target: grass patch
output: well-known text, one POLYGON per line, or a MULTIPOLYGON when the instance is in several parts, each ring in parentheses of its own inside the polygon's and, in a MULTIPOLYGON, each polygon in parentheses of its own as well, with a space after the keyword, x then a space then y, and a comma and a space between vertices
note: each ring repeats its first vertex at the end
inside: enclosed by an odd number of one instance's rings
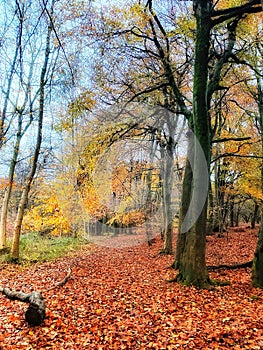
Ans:
MULTIPOLYGON (((29 264, 33 263, 40 262, 50 261, 63 256, 70 254, 75 253, 80 250, 84 249, 88 249, 88 241, 80 237, 79 238, 69 237, 42 237, 37 233, 28 233, 21 236, 20 245, 20 263, 25 264, 29 264)), ((6 252, 0 256, 0 262, 6 262, 11 261, 10 253, 6 252)))

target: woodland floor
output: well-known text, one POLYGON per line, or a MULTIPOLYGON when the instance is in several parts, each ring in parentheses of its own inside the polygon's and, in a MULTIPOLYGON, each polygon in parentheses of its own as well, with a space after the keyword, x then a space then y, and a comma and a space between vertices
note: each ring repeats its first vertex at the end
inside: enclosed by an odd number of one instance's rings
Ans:
MULTIPOLYGON (((172 256, 160 256, 158 252, 162 243, 158 240, 151 248, 146 244, 118 249, 108 248, 100 246, 81 251, 76 255, 51 262, 39 264, 25 268, 12 265, 0 265, 1 272, 0 285, 27 292, 34 290, 42 291, 46 300, 47 316, 43 325, 36 327, 29 327, 24 320, 24 315, 27 305, 18 301, 11 301, 0 295, 0 350, 26 349, 139 349, 263 349, 263 290, 253 288, 251 284, 251 269, 225 270, 209 273, 212 279, 231 281, 231 285, 208 290, 198 290, 166 281, 175 276, 176 272, 169 267, 173 260, 172 256), (45 291, 65 276, 68 266, 72 266, 72 275, 66 285, 49 291, 45 291)), ((207 258, 208 265, 229 264, 241 263, 252 259, 257 237, 250 229, 241 229, 230 231, 228 237, 219 238, 215 235, 208 237, 207 258)))

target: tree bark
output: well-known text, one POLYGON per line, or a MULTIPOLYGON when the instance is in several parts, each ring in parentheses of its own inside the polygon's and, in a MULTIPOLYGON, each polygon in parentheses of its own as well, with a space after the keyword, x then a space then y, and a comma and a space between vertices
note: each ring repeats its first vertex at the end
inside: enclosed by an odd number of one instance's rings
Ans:
POLYGON ((174 139, 170 136, 166 146, 166 156, 164 162, 165 162, 164 166, 163 183, 163 203, 164 211, 163 209, 164 215, 164 229, 163 236, 164 240, 163 244, 163 248, 161 251, 162 254, 173 254, 173 223, 172 200, 173 181, 174 175, 174 139))
POLYGON ((254 229, 255 227, 258 216, 259 206, 259 204, 255 202, 254 210, 251 222, 251 228, 254 229))
POLYGON ((4 195, 1 211, 0 222, 0 250, 4 249, 6 248, 7 240, 6 228, 9 202, 12 190, 16 164, 17 162, 22 135, 21 131, 22 127, 22 119, 20 114, 18 122, 18 130, 17 134, 16 143, 13 152, 13 156, 10 165, 9 169, 8 184, 5 190, 4 195))
POLYGON ((25 126, 23 126, 23 114, 24 112, 31 93, 31 81, 33 73, 33 67, 34 63, 32 61, 29 72, 28 81, 24 100, 23 104, 21 108, 16 107, 18 113, 17 120, 17 125, 16 140, 13 151, 13 155, 9 167, 8 184, 5 190, 4 195, 1 211, 0 222, 0 250, 6 248, 7 241, 6 232, 6 228, 8 212, 8 208, 12 190, 16 166, 19 154, 21 141, 23 137, 33 121, 33 113, 32 109, 33 107, 31 102, 29 108, 29 118, 25 126))
POLYGON ((6 228, 8 212, 8 206, 10 195, 11 195, 12 185, 13 184, 9 183, 6 188, 4 194, 1 211, 0 224, 0 250, 4 250, 6 248, 7 244, 7 235, 6 228))
POLYGON ((262 210, 261 217, 261 222, 259 236, 253 262, 252 271, 252 282, 255 287, 263 288, 263 212, 262 210))
MULTIPOLYGON (((5 249, 7 242, 6 231, 6 227, 8 211, 8 207, 12 189, 14 174, 18 153, 21 137, 22 122, 21 118, 21 114, 19 114, 18 119, 18 128, 16 141, 12 158, 9 171, 8 184, 5 190, 1 209, 0 222, 0 250, 5 249)), ((19 57, 20 52, 22 43, 22 37, 24 18, 23 13, 21 13, 19 4, 16 2, 16 13, 20 15, 18 17, 19 23, 18 30, 16 38, 16 46, 13 60, 11 66, 10 73, 7 84, 7 89, 5 95, 3 110, 1 114, 0 127, 0 148, 6 142, 4 141, 6 132, 5 128, 5 124, 8 105, 10 97, 12 90, 13 77, 16 71, 16 66, 20 58, 21 61, 21 57, 19 57)))
POLYGON ((17 1, 16 6, 16 12, 18 15, 19 24, 16 39, 16 46, 14 56, 11 64, 9 77, 8 77, 7 81, 7 85, 4 102, 3 109, 1 112, 0 119, 0 149, 5 143, 5 137, 8 127, 6 127, 7 110, 9 101, 10 100, 10 96, 12 93, 12 85, 14 76, 16 72, 16 67, 19 57, 21 47, 22 37, 22 33, 24 18, 20 11, 19 10, 19 6, 17 1))
MULTIPOLYGON (((261 202, 261 223, 260 228, 259 237, 255 253, 252 270, 252 282, 254 286, 258 287, 263 288, 263 206, 261 202)), ((257 74, 257 97, 259 113, 259 121, 261 132, 261 148, 263 154, 263 83, 262 85, 263 79, 257 74)), ((261 189, 263 193, 263 163, 262 161, 261 172, 261 189)))
MULTIPOLYGON (((180 264, 177 280, 187 285, 193 285, 199 288, 206 288, 209 284, 209 278, 206 266, 206 230, 207 208, 207 199, 205 202, 199 216, 201 199, 205 192, 204 174, 208 172, 208 166, 210 163, 210 127, 207 100, 208 70, 208 63, 211 21, 210 15, 211 7, 211 1, 197 0, 196 5, 195 12, 197 24, 196 31, 195 57, 194 76, 193 105, 193 122, 195 138, 194 149, 194 165, 192 185, 192 200, 191 216, 197 219, 193 225, 186 233, 185 245, 180 264), (205 155, 205 164, 201 159, 205 155), (205 167, 203 170, 202 165, 205 167)), ((208 185, 206 190, 208 191, 208 185)))
POLYGON ((182 225, 186 216, 191 200, 191 190, 193 175, 193 169, 194 163, 193 155, 194 155, 193 151, 194 143, 193 133, 190 129, 187 134, 188 143, 187 156, 182 187, 181 205, 180 206, 179 219, 178 232, 176 248, 176 254, 175 261, 173 265, 175 269, 179 269, 181 262, 184 250, 186 239, 186 233, 182 225))

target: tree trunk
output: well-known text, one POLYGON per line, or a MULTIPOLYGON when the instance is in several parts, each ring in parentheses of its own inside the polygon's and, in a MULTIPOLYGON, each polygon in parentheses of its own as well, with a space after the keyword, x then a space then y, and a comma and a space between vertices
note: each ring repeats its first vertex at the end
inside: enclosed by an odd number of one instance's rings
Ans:
POLYGON ((0 250, 5 249, 6 245, 6 228, 8 212, 8 208, 11 195, 17 161, 19 154, 21 141, 23 137, 33 121, 33 107, 30 103, 29 110, 29 119, 25 125, 24 124, 23 115, 27 105, 31 91, 31 81, 33 74, 34 60, 30 66, 27 85, 23 105, 19 108, 17 107, 18 114, 17 119, 17 123, 16 140, 13 151, 13 156, 10 163, 9 170, 8 182, 8 186, 5 191, 1 210, 0 223, 0 250))
POLYGON ((54 0, 53 0, 50 11, 51 19, 48 28, 47 32, 46 41, 45 56, 41 72, 39 88, 39 102, 38 123, 37 136, 35 148, 31 166, 22 195, 20 201, 16 218, 13 239, 11 250, 11 256, 12 260, 17 261, 19 260, 19 246, 21 230, 25 207, 27 202, 32 182, 36 172, 37 168, 37 164, 42 142, 43 119, 44 115, 45 93, 45 86, 47 82, 47 71, 50 53, 50 49, 51 35, 53 28, 52 19, 54 3, 54 0))
POLYGON ((186 216, 189 206, 190 208, 191 196, 191 188, 193 176, 193 165, 194 167, 193 160, 194 162, 193 156, 193 152, 194 142, 193 133, 190 129, 187 134, 188 143, 187 156, 182 187, 182 193, 180 209, 179 218, 178 232, 176 248, 176 256, 174 264, 174 268, 179 269, 184 250, 186 239, 186 231, 182 225, 186 216))
POLYGON ((231 196, 230 205, 229 203, 230 211, 230 226, 233 227, 234 225, 234 215, 235 209, 234 200, 234 196, 231 196))
MULTIPOLYGON (((7 244, 6 237, 6 227, 8 211, 8 207, 12 189, 14 174, 20 144, 21 138, 22 123, 21 114, 19 114, 18 119, 18 125, 17 136, 9 171, 8 184, 5 190, 1 209, 0 224, 0 250, 5 249, 7 244)), ((19 23, 18 30, 16 38, 16 47, 13 59, 11 66, 10 74, 8 78, 7 87, 5 95, 3 110, 1 114, 0 127, 0 148, 5 142, 5 135, 6 131, 4 129, 7 112, 8 104, 10 101, 10 94, 12 93, 12 89, 13 77, 16 71, 16 67, 19 57, 19 53, 21 49, 22 41, 22 36, 24 19, 23 15, 19 11, 19 6, 17 2, 16 12, 21 14, 18 17, 19 23)))
POLYGON ((208 203, 208 210, 207 229, 207 235, 211 234, 213 231, 215 219, 215 200, 212 185, 211 180, 210 178, 209 184, 208 203))
POLYGON ((12 190, 16 164, 17 162, 19 152, 21 139, 23 134, 22 131, 22 117, 23 116, 19 115, 18 120, 18 128, 16 142, 13 152, 13 155, 9 169, 8 184, 5 190, 4 195, 1 211, 0 222, 0 250, 6 248, 7 241, 6 232, 6 228, 9 202, 12 190))
POLYGON ((4 90, 6 90, 3 108, 0 115, 0 149, 5 143, 6 135, 6 131, 5 129, 7 113, 8 104, 10 101, 10 96, 12 93, 12 85, 14 76, 16 73, 16 68, 17 62, 19 58, 19 54, 21 49, 22 34, 24 18, 23 17, 19 11, 19 7, 18 3, 16 3, 17 7, 16 8, 16 13, 21 15, 19 17, 18 15, 19 24, 16 39, 16 47, 13 59, 11 64, 9 77, 8 77, 7 81, 7 85, 6 89, 2 89, 2 94, 4 90))
POLYGON ((172 197, 173 184, 174 170, 174 141, 173 137, 169 137, 169 141, 166 147, 166 154, 164 167, 163 182, 163 195, 164 217, 164 226, 163 239, 164 237, 163 248, 161 253, 166 254, 173 254, 173 220, 172 197))
POLYGON ((252 271, 252 281, 254 286, 256 287, 263 288, 263 211, 262 209, 261 216, 261 222, 259 236, 253 262, 252 271))
POLYGON ((6 188, 4 194, 4 196, 2 204, 0 222, 0 250, 4 250, 6 248, 7 244, 7 235, 6 228, 8 212, 8 206, 10 195, 11 195, 12 185, 13 184, 9 183, 6 188))
MULTIPOLYGON (((255 253, 252 270, 252 281, 254 286, 258 287, 263 288, 263 206, 261 202, 261 223, 260 228, 259 237, 255 253)), ((261 132, 261 140, 262 154, 263 152, 263 83, 262 85, 263 80, 261 76, 257 76, 257 84, 259 116, 259 121, 261 132)), ((261 170, 261 189, 263 193, 263 163, 262 161, 261 170)))
POLYGON ((11 257, 14 262, 15 262, 19 260, 19 252, 20 236, 22 224, 24 213, 25 207, 27 203, 28 197, 29 191, 30 193, 30 188, 32 180, 28 179, 19 202, 18 212, 16 217, 14 231, 13 236, 13 240, 11 250, 11 257))
POLYGON ((193 98, 193 121, 195 137, 194 150, 194 165, 192 186, 192 199, 191 197, 192 206, 190 214, 190 219, 197 219, 191 228, 187 230, 184 249, 179 268, 179 273, 176 279, 187 285, 193 285, 200 288, 206 288, 209 284, 209 278, 206 266, 206 230, 207 208, 207 199, 200 209, 204 194, 207 198, 208 185, 204 178, 209 173, 208 168, 211 156, 210 141, 210 127, 207 100, 208 70, 209 43, 210 41, 210 15, 211 5, 210 1, 197 0, 195 12, 197 23, 196 41, 195 50, 194 83, 193 98))
MULTIPOLYGON (((209 187, 209 178, 206 160, 203 154, 204 160, 201 154, 195 156, 192 186, 192 196, 190 206, 187 213, 188 219, 192 225, 185 233, 185 244, 179 267, 179 273, 177 277, 177 280, 187 285, 193 285, 199 288, 204 288, 208 286, 210 281, 206 267, 206 230, 207 208, 207 195, 209 187)), ((202 149, 198 149, 197 145, 195 145, 195 152, 197 153, 202 152, 202 149)))
POLYGON ((254 229, 255 227, 256 222, 257 220, 259 208, 259 204, 257 203, 255 203, 255 205, 253 215, 251 222, 251 228, 254 229))

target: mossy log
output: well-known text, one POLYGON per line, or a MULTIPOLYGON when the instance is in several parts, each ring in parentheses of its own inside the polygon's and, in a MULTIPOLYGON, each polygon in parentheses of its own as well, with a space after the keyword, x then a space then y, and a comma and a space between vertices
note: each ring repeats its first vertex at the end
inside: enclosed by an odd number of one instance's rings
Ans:
POLYGON ((25 314, 25 318, 29 325, 36 326, 40 325, 43 321, 45 317, 45 304, 44 299, 41 293, 36 291, 34 291, 28 294, 25 293, 20 291, 13 291, 8 288, 4 288, 0 287, 0 292, 1 292, 8 298, 12 300, 18 300, 24 302, 29 303, 29 306, 25 314))

